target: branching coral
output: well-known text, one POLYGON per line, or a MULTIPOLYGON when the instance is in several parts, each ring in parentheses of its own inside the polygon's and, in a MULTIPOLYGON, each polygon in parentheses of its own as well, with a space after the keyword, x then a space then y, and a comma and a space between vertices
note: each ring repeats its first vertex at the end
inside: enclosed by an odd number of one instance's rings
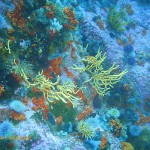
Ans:
POLYGON ((108 70, 104 70, 102 63, 103 63, 106 58, 106 53, 102 54, 102 53, 99 48, 97 55, 95 57, 93 56, 86 56, 82 61, 86 63, 87 65, 83 68, 81 68, 75 65, 73 69, 75 69, 82 73, 86 71, 90 73, 91 76, 89 80, 88 80, 83 83, 87 83, 89 82, 91 83, 93 88, 96 90, 99 95, 105 95, 109 92, 110 88, 120 80, 127 72, 126 70, 118 74, 113 74, 113 72, 120 66, 115 66, 115 64, 112 65, 108 70))
POLYGON ((64 102, 65 103, 71 102, 74 108, 77 104, 77 100, 79 100, 81 99, 74 96, 77 93, 74 91, 75 85, 72 83, 65 83, 62 85, 59 84, 60 80, 59 75, 56 82, 52 82, 43 75, 43 71, 38 73, 38 75, 33 79, 33 83, 31 83, 28 79, 28 78, 24 72, 25 71, 21 69, 20 73, 23 78, 27 84, 28 86, 28 88, 33 88, 33 87, 42 92, 46 100, 51 103, 52 102, 55 100, 59 101, 60 100, 64 102))

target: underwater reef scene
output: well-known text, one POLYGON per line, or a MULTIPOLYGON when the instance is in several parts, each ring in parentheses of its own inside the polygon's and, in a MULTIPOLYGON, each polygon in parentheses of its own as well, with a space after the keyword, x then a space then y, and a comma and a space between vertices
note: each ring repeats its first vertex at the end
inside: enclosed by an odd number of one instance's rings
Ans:
POLYGON ((47 0, 0 0, 0 150, 150 150, 150 0, 47 0))

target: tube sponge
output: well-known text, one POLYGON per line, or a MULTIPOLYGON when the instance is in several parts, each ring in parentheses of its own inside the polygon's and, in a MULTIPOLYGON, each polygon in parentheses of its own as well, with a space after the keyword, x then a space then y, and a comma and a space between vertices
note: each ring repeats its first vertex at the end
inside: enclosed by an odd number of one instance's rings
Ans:
POLYGON ((0 137, 9 137, 13 136, 14 132, 14 127, 12 123, 8 121, 4 121, 4 122, 0 124, 0 137))
POLYGON ((9 106, 10 108, 11 109, 19 113, 23 113, 25 109, 26 106, 21 102, 17 100, 13 100, 15 101, 11 102, 9 106))

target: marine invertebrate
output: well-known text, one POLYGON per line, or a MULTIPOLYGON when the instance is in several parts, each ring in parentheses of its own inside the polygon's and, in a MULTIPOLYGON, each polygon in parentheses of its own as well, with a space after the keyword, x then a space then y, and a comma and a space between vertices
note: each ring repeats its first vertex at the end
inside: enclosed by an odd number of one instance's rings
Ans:
POLYGON ((99 145, 102 150, 105 149, 106 146, 108 142, 106 137, 102 137, 102 139, 100 145, 99 145))
POLYGON ((95 136, 95 132, 93 128, 87 123, 85 121, 81 121, 79 122, 77 127, 78 131, 79 132, 83 135, 81 136, 84 137, 86 139, 90 139, 94 137, 95 136))
POLYGON ((110 28, 111 29, 116 32, 120 33, 124 31, 125 29, 125 25, 126 25, 129 23, 124 21, 122 16, 124 16, 124 11, 122 10, 118 12, 114 9, 116 8, 111 8, 109 12, 108 19, 108 24, 110 28))
POLYGON ((64 24, 64 27, 70 29, 74 30, 76 26, 78 23, 78 22, 75 17, 75 12, 68 7, 66 7, 65 9, 64 7, 63 13, 67 16, 70 23, 71 24, 64 24))
POLYGON ((32 109, 36 111, 40 109, 42 109, 42 113, 43 113, 45 119, 48 119, 48 114, 49 108, 45 103, 44 97, 40 97, 38 101, 35 96, 34 98, 33 96, 32 101, 35 106, 32 107, 32 109))
POLYGON ((26 88, 30 88, 34 87, 38 90, 40 90, 43 94, 44 98, 50 103, 51 103, 55 100, 58 101, 60 100, 66 103, 70 102, 73 106, 73 107, 77 106, 78 102, 76 101, 80 100, 80 98, 73 96, 77 93, 73 90, 77 87, 71 82, 66 82, 61 85, 59 84, 60 78, 58 75, 57 80, 57 81, 53 83, 43 75, 43 71, 38 73, 38 74, 33 80, 33 82, 30 82, 28 79, 28 78, 22 69, 20 71, 21 75, 26 83, 27 83, 28 87, 26 88))
POLYGON ((77 23, 78 25, 78 22, 75 18, 75 12, 73 11, 68 7, 64 8, 64 11, 63 11, 68 17, 68 19, 71 23, 76 25, 77 23))
POLYGON ((145 150, 149 149, 150 145, 150 133, 149 126, 143 126, 143 130, 141 132, 139 136, 132 137, 129 139, 129 143, 130 141, 133 145, 135 150, 142 148, 140 149, 145 150))
POLYGON ((0 125, 0 137, 2 138, 9 137, 13 136, 14 132, 14 127, 12 123, 6 120, 7 121, 2 122, 0 125))
POLYGON ((103 96, 107 94, 109 92, 110 88, 112 88, 114 84, 115 84, 128 72, 125 70, 118 74, 114 74, 113 72, 117 69, 118 69, 119 66, 116 66, 114 63, 108 70, 104 70, 102 63, 103 63, 106 58, 106 54, 105 52, 102 56, 102 53, 99 48, 97 55, 96 53, 96 56, 86 56, 84 59, 80 60, 86 63, 86 66, 82 68, 78 67, 79 66, 74 65, 73 69, 77 70, 82 73, 83 72, 87 71, 91 75, 90 79, 86 80, 84 83, 84 84, 90 82, 93 88, 94 89, 96 90, 98 94, 103 96))
POLYGON ((13 100, 10 104, 9 106, 11 110, 13 110, 19 113, 23 113, 26 107, 23 103, 17 100, 13 100))
POLYGON ((112 133, 117 137, 119 137, 121 134, 122 130, 122 126, 120 122, 118 121, 120 120, 113 120, 113 118, 110 122, 110 124, 112 127, 112 133))
POLYGON ((62 57, 58 57, 56 58, 55 58, 49 61, 50 63, 49 67, 43 71, 43 75, 45 75, 48 79, 52 79, 53 78, 52 75, 53 71, 55 75, 59 75, 61 72, 61 70, 60 66, 62 63, 62 57))
POLYGON ((26 119, 26 118, 25 114, 21 113, 19 113, 15 111, 12 110, 10 113, 10 118, 11 118, 16 121, 22 121, 26 119))
POLYGON ((130 133, 131 135, 137 137, 135 136, 139 136, 142 130, 142 127, 140 126, 135 125, 131 125, 130 128, 130 133))
POLYGON ((55 75, 59 75, 61 72, 60 66, 62 62, 62 57, 58 57, 50 61, 50 65, 49 68, 52 72, 53 70, 55 75))

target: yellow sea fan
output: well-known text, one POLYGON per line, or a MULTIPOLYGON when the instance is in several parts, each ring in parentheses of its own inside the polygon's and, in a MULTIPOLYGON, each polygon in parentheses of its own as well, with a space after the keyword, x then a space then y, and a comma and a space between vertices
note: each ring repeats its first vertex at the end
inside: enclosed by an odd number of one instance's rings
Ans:
POLYGON ((81 60, 86 63, 85 67, 81 68, 75 65, 74 65, 73 69, 77 70, 81 73, 87 71, 90 75, 91 76, 90 79, 86 80, 84 83, 84 84, 90 82, 92 86, 97 92, 98 94, 103 96, 107 94, 113 86, 115 84, 120 81, 120 79, 128 72, 125 70, 118 74, 114 74, 114 71, 120 66, 116 66, 114 63, 109 69, 105 70, 104 71, 103 64, 101 64, 105 61, 106 57, 106 53, 102 54, 102 53, 99 48, 97 55, 95 56, 87 56, 83 59, 81 60))

